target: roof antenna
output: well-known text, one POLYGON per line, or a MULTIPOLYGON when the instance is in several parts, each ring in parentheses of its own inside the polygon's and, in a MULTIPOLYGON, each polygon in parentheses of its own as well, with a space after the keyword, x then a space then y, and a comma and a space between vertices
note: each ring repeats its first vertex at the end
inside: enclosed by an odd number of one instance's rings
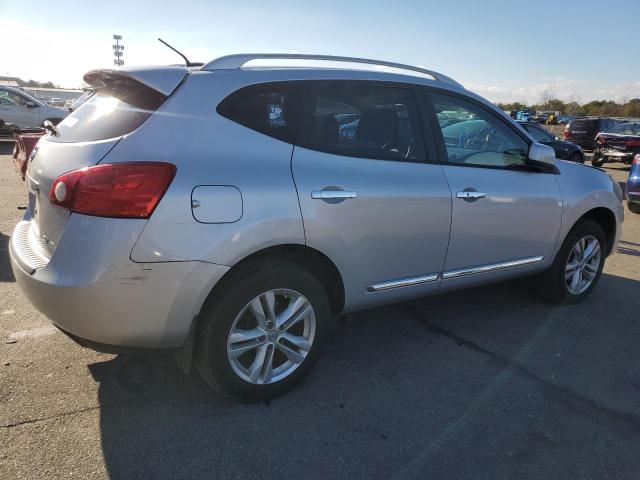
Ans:
POLYGON ((185 66, 188 67, 198 67, 203 65, 203 63, 199 62, 192 62, 183 54, 175 48, 160 38, 158 38, 158 42, 159 41, 182 57, 185 61, 185 66))

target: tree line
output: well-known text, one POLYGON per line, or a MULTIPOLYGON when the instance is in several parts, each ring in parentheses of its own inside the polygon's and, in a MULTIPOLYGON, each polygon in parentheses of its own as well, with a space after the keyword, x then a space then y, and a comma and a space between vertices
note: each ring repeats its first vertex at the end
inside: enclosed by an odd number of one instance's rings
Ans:
POLYGON ((498 107, 505 111, 518 110, 529 108, 535 111, 558 111, 562 114, 574 115, 595 116, 622 117, 636 117, 640 118, 640 98, 635 98, 622 103, 618 103, 610 100, 597 100, 581 105, 574 101, 567 102, 557 99, 549 99, 539 104, 531 105, 527 105, 519 102, 507 103, 497 103, 498 107))

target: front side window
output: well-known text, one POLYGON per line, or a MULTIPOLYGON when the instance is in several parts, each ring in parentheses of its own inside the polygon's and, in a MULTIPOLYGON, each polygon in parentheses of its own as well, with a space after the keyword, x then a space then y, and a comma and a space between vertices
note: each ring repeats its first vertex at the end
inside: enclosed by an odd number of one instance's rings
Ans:
POLYGON ((2 96, 2 104, 8 105, 19 106, 26 106, 26 104, 29 100, 25 97, 12 91, 5 90, 7 91, 0 91, 0 95, 2 96))
POLYGON ((388 160, 412 161, 421 160, 425 158, 413 92, 402 87, 361 84, 336 84, 334 85, 318 85, 315 90, 311 112, 309 137, 306 141, 308 148, 339 155, 388 160))
POLYGON ((222 101, 216 109, 219 114, 235 122, 266 135, 291 143, 295 142, 300 122, 303 88, 303 84, 299 82, 275 82, 271 83, 252 85, 241 89, 233 93, 222 101))
POLYGON ((431 99, 441 131, 448 160, 451 164, 470 165, 510 168, 524 166, 526 162, 528 149, 528 143, 499 119, 484 109, 457 97, 440 94, 430 94, 431 99))

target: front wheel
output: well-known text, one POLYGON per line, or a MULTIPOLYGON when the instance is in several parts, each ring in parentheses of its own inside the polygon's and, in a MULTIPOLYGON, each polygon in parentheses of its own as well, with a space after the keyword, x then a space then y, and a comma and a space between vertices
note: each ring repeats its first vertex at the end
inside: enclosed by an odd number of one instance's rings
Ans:
POLYGON ((630 202, 628 202, 628 207, 631 212, 636 214, 640 214, 640 203, 630 202))
POLYGON ((584 158, 582 154, 578 151, 576 151, 571 154, 568 159, 570 161, 578 163, 584 163, 584 158))
POLYGON ((600 154, 593 153, 592 162, 592 166, 597 167, 601 167, 605 162, 604 156, 598 155, 600 154))
POLYGON ((262 263, 236 272, 206 304, 202 312, 202 325, 198 332, 196 356, 196 364, 204 379, 216 389, 243 400, 264 400, 286 392, 306 375, 315 362, 330 325, 331 314, 329 300, 320 282, 309 272, 293 264, 283 261, 262 263))
POLYGON ((606 245, 605 235, 601 227, 596 223, 590 220, 581 220, 573 229, 566 238, 551 267, 539 280, 539 289, 541 294, 553 303, 566 304, 577 303, 586 298, 595 287, 600 277, 604 265, 606 245))

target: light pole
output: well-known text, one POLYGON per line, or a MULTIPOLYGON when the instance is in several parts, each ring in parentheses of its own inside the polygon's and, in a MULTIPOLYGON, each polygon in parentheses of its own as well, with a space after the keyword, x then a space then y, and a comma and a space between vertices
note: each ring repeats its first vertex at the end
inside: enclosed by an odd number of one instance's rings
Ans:
POLYGON ((117 34, 113 34, 113 39, 115 43, 112 45, 113 49, 114 59, 114 65, 120 67, 124 65, 123 54, 124 56, 123 50, 124 52, 124 45, 119 43, 122 41, 122 36, 117 34))

